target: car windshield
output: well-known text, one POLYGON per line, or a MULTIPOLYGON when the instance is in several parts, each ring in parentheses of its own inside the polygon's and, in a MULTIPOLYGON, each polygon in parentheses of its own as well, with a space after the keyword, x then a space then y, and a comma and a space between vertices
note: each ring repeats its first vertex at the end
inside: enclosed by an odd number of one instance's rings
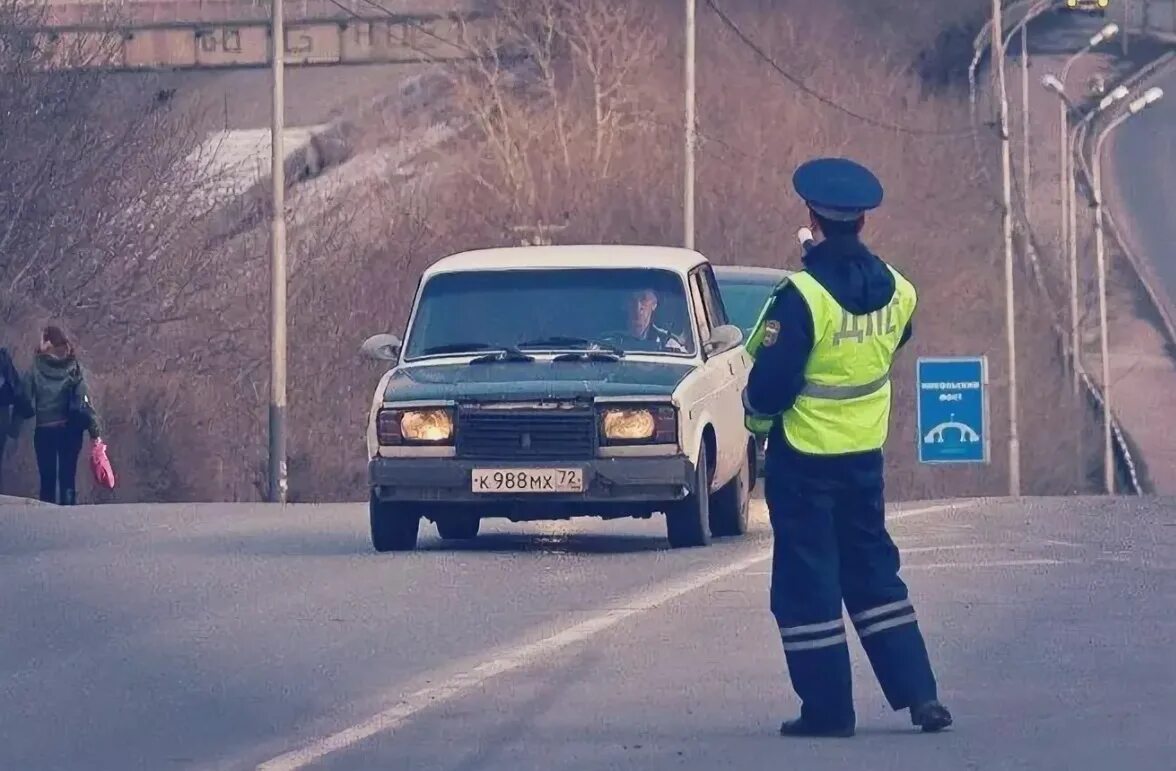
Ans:
POLYGON ((646 268, 592 269, 537 269, 469 271, 439 274, 429 279, 423 287, 405 349, 406 360, 442 353, 478 352, 505 346, 555 350, 585 348, 594 344, 616 351, 661 353, 692 357, 696 346, 689 314, 683 279, 673 271, 646 268))
POLYGON ((743 331, 745 340, 749 337, 754 326, 763 308, 775 287, 772 283, 750 281, 731 279, 724 280, 720 278, 718 282, 724 305, 731 323, 740 327, 743 331))

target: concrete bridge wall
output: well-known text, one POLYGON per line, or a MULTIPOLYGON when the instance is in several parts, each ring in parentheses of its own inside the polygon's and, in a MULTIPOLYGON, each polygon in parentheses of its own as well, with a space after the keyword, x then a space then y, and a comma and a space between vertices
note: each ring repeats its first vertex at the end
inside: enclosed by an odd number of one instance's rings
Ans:
MULTIPOLYGON (((155 0, 151 2, 51 4, 41 35, 56 46, 60 66, 131 70, 263 67, 270 63, 271 40, 268 4, 247 0, 155 0)), ((485 22, 483 2, 463 0, 386 0, 295 0, 286 4, 285 62, 295 66, 413 62, 461 58, 468 55, 462 33, 485 22)))

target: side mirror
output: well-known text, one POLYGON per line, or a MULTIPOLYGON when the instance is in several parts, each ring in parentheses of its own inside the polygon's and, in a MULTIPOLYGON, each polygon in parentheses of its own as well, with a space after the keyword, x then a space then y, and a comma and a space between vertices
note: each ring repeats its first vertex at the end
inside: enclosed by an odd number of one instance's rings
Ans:
POLYGON ((397 336, 390 334, 379 334, 369 337, 361 346, 361 353, 371 359, 383 361, 394 361, 398 360, 402 342, 397 336))
POLYGON ((725 324, 712 330, 710 339, 705 346, 705 352, 709 355, 717 355, 736 348, 743 342, 744 336, 742 331, 737 325, 725 324))

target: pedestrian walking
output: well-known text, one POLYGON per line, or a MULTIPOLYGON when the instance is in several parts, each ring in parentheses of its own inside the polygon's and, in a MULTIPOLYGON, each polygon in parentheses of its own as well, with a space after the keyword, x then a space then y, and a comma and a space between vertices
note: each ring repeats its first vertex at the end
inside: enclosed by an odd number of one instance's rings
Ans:
POLYGON ((8 440, 17 438, 21 419, 31 416, 30 409, 24 397, 24 388, 22 380, 7 348, 0 346, 0 493, 4 492, 4 466, 5 452, 8 440))
POLYGON ((25 378, 25 393, 35 415, 34 446, 40 480, 40 500, 65 505, 76 505, 76 473, 85 433, 89 433, 93 442, 100 439, 100 421, 89 395, 89 381, 70 340, 59 327, 51 325, 44 328, 42 339, 35 353, 34 363, 25 378))
POLYGON ((802 704, 800 716, 781 725, 784 736, 852 736, 856 729, 847 634, 842 615, 843 602, 888 703, 895 710, 909 709, 912 724, 926 731, 938 731, 953 723, 949 711, 938 701, 937 684, 907 587, 899 575, 900 555, 885 526, 883 460, 891 407, 890 368, 897 352, 910 338, 918 294, 910 280, 872 253, 860 240, 866 213, 882 204, 883 188, 873 173, 859 164, 843 158, 822 158, 805 163, 794 173, 793 186, 808 207, 813 231, 823 237, 804 257, 804 267, 778 288, 762 321, 762 338, 743 397, 748 418, 770 418, 764 488, 774 535, 771 608, 779 627, 791 683, 802 704))

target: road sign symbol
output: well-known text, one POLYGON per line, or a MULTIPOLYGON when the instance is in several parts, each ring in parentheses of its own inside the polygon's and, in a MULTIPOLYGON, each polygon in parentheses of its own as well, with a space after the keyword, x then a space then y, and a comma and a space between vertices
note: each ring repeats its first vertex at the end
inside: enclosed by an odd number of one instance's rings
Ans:
POLYGON ((987 386, 988 385, 986 357, 955 357, 951 358, 920 358, 917 362, 917 412, 919 461, 923 463, 987 463, 989 459, 987 386))

